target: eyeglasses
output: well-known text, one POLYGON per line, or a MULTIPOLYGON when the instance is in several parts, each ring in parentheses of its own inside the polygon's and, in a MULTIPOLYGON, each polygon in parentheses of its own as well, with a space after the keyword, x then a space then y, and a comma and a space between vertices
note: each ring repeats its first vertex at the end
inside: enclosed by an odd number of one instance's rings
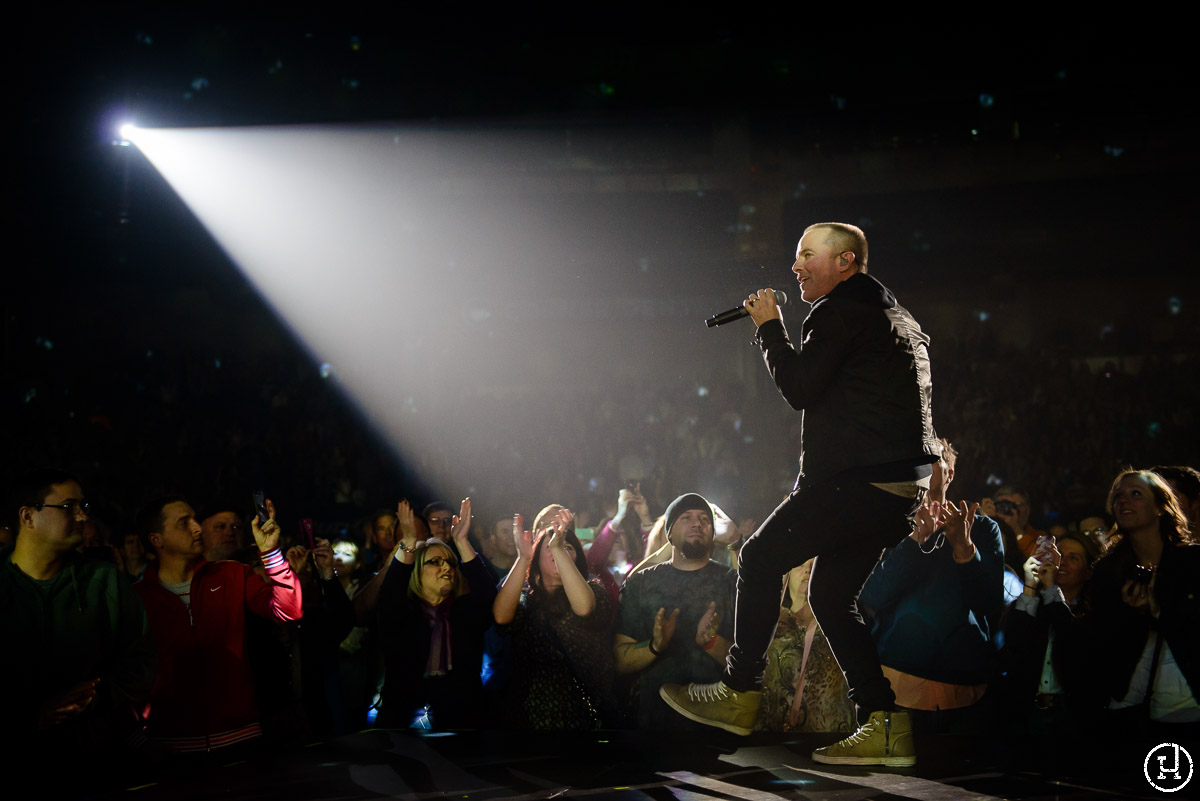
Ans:
POLYGON ((53 504, 43 503, 35 504, 33 508, 40 510, 47 508, 54 508, 66 510, 72 515, 76 515, 82 512, 85 515, 89 514, 90 506, 89 502, 83 501, 71 501, 61 504, 53 504))
POLYGON ((437 568, 441 568, 444 565, 449 565, 452 569, 457 567, 458 563, 454 558, 444 557, 435 556, 425 560, 424 565, 431 565, 437 568))
POLYGON ((449 527, 452 523, 452 519, 448 517, 431 517, 428 522, 431 526, 435 525, 449 527))

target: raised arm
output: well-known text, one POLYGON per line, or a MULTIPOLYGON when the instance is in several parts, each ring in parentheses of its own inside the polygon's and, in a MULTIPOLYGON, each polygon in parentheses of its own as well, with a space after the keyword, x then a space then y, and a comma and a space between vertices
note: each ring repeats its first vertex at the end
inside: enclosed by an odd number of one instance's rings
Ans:
POLYGON ((531 562, 533 546, 531 533, 523 529, 523 516, 516 513, 513 520, 513 535, 517 548, 518 558, 504 579, 493 603, 493 615, 497 625, 510 624, 515 617, 525 577, 531 562))
POLYGON ((279 549, 280 531, 273 502, 268 499, 265 503, 268 513, 268 519, 260 524, 257 515, 251 519, 252 531, 269 581, 265 581, 247 567, 245 574, 246 588, 245 593, 247 608, 261 617, 287 622, 300 619, 303 614, 300 581, 279 549))
POLYGON ((573 612, 576 616, 585 617, 591 614, 595 607, 595 596, 587 582, 587 578, 580 573, 572 555, 566 548, 566 529, 573 519, 573 513, 567 509, 561 509, 555 516, 551 523, 551 532, 546 545, 554 559, 565 592, 573 612))

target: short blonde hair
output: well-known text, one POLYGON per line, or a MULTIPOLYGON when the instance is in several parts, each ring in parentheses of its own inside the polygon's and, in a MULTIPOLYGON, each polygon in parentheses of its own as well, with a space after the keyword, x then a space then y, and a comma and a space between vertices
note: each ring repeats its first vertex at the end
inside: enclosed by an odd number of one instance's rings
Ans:
POLYGON ((823 222, 808 226, 803 233, 806 234, 815 229, 826 229, 831 232, 826 241, 834 240, 840 252, 850 251, 854 254, 856 267, 859 272, 867 274, 868 247, 867 239, 862 229, 852 224, 836 222, 823 222))
MULTIPOLYGON (((424 600, 423 585, 423 568, 428 558, 434 555, 428 552, 432 549, 440 549, 445 551, 447 555, 458 563, 459 558, 450 545, 437 538, 430 538, 422 542, 418 542, 414 556, 414 567, 408 583, 408 593, 420 600, 424 600)), ((455 568, 453 583, 453 597, 456 598, 469 592, 469 586, 460 569, 455 568)))

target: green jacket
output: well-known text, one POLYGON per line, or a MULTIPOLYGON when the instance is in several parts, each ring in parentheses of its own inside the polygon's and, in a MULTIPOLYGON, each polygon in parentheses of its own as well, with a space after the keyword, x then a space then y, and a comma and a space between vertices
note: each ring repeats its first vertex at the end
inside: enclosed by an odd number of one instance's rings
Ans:
POLYGON ((97 695, 81 714, 45 733, 57 739, 93 741, 98 737, 127 739, 137 733, 155 674, 156 656, 144 607, 128 581, 113 564, 75 554, 55 578, 44 582, 32 580, 12 563, 13 546, 0 547, 0 685, 6 688, 3 732, 27 743, 36 731, 40 706, 62 692, 89 679, 98 678, 97 695))

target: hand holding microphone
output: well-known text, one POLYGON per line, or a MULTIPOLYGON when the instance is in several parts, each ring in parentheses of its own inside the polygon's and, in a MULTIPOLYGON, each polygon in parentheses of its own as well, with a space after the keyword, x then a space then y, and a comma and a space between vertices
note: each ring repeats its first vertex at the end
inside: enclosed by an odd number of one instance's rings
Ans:
POLYGON ((786 304, 787 298, 785 292, 768 289, 760 290, 752 295, 740 306, 712 316, 705 321, 707 327, 716 327, 747 316, 751 317, 757 326, 771 319, 783 319, 778 307, 786 304))

